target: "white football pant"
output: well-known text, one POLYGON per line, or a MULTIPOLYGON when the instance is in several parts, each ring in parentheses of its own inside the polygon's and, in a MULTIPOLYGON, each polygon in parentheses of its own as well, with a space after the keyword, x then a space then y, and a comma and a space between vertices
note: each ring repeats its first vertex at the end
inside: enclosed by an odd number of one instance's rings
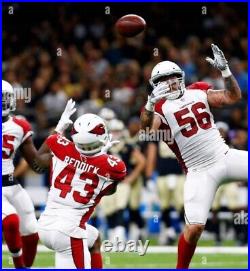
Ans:
POLYGON ((45 246, 55 251, 55 268, 60 269, 77 269, 75 268, 90 269, 91 267, 91 258, 89 250, 94 244, 97 239, 99 234, 98 230, 94 227, 86 223, 86 228, 87 238, 82 239, 76 238, 71 237, 59 231, 55 230, 47 230, 39 228, 38 230, 40 239, 45 246))
POLYGON ((22 188, 23 187, 19 184, 15 185, 2 187, 2 220, 7 216, 13 214, 18 214, 20 221, 20 232, 22 236, 26 236, 37 232, 37 221, 35 216, 34 207, 32 202, 26 190, 22 188))
POLYGON ((224 159, 220 160, 213 166, 206 169, 194 169, 189 170, 187 174, 186 179, 184 186, 184 202, 185 216, 186 224, 205 224, 217 190, 220 185, 228 182, 237 181, 247 181, 248 175, 248 152, 234 149, 230 149, 225 155, 224 159))

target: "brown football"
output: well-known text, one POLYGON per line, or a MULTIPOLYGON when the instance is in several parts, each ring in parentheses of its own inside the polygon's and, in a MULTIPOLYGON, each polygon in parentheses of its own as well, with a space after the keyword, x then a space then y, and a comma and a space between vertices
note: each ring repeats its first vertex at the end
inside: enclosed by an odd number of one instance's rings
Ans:
POLYGON ((116 24, 116 28, 120 35, 127 37, 131 37, 135 36, 140 33, 145 29, 146 25, 146 24, 145 20, 141 17, 137 15, 133 14, 130 14, 126 15, 117 20, 116 24))

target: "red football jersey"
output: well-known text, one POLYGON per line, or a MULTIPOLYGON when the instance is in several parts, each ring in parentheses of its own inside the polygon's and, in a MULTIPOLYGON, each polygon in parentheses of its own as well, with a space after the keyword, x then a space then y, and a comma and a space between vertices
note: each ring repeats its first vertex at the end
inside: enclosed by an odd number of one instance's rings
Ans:
MULTIPOLYGON (((70 231, 72 225, 76 225, 82 228, 84 228, 85 223, 89 218, 95 207, 103 196, 111 189, 113 188, 115 183, 123 180, 126 175, 126 167, 123 161, 111 155, 100 153, 90 156, 86 156, 78 151, 74 143, 61 135, 56 134, 48 137, 46 142, 52 153, 51 176, 50 174, 51 184, 46 209, 43 215, 56 215, 61 217, 65 217, 65 226, 67 231, 72 235, 70 231), (68 228, 66 226, 69 222, 68 228)), ((72 231, 75 230, 73 226, 72 231)))

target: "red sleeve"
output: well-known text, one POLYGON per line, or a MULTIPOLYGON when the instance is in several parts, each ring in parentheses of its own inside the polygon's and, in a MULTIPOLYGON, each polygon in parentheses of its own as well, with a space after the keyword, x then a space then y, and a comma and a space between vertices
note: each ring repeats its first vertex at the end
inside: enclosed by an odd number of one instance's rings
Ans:
POLYGON ((110 159, 118 161, 114 166, 110 165, 109 161, 108 163, 110 178, 112 180, 117 181, 121 181, 126 177, 127 173, 127 171, 125 163, 121 160, 120 159, 116 160, 117 158, 114 159, 114 156, 108 156, 113 158, 110 159))
POLYGON ((155 112, 163 116, 164 116, 162 109, 162 105, 167 101, 165 100, 161 99, 163 100, 158 101, 155 105, 155 112))
POLYGON ((51 135, 48 137, 47 138, 45 141, 45 142, 50 149, 51 149, 56 142, 56 141, 58 137, 58 135, 56 134, 52 134, 54 135, 51 135))
POLYGON ((163 112, 162 107, 167 101, 168 100, 163 99, 159 101, 155 104, 155 109, 154 114, 158 115, 160 117, 162 125, 163 124, 167 124, 167 121, 163 112))
POLYGON ((69 149, 68 149, 70 145, 70 141, 66 138, 61 135, 57 134, 52 134, 54 135, 50 135, 45 141, 45 142, 49 148, 55 155, 61 159, 64 159, 65 154, 67 153, 69 149), (61 140, 60 141, 60 142, 57 141, 61 140))
POLYGON ((206 94, 209 89, 212 89, 212 85, 205 82, 199 81, 201 82, 196 82, 188 86, 187 89, 198 89, 204 91, 206 94))
POLYGON ((21 127, 23 131, 23 135, 22 142, 24 142, 27 138, 33 134, 33 133, 30 123, 24 118, 13 117, 13 121, 19 126, 21 127))

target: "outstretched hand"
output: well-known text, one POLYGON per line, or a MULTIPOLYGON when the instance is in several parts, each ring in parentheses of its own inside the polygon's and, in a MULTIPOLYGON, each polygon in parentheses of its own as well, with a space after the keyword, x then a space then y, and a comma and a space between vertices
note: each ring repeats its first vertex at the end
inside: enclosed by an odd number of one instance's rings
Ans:
POLYGON ((71 98, 67 103, 63 113, 62 114, 60 119, 56 127, 55 131, 61 134, 74 122, 70 119, 73 114, 74 114, 76 110, 75 105, 75 103, 71 98))
POLYGON ((210 58, 211 57, 206 57, 206 61, 210 63, 213 66, 222 72, 222 76, 225 77, 227 77, 231 75, 231 72, 229 68, 227 59, 225 57, 223 52, 219 48, 217 45, 212 44, 211 46, 213 53, 214 59, 210 58))

